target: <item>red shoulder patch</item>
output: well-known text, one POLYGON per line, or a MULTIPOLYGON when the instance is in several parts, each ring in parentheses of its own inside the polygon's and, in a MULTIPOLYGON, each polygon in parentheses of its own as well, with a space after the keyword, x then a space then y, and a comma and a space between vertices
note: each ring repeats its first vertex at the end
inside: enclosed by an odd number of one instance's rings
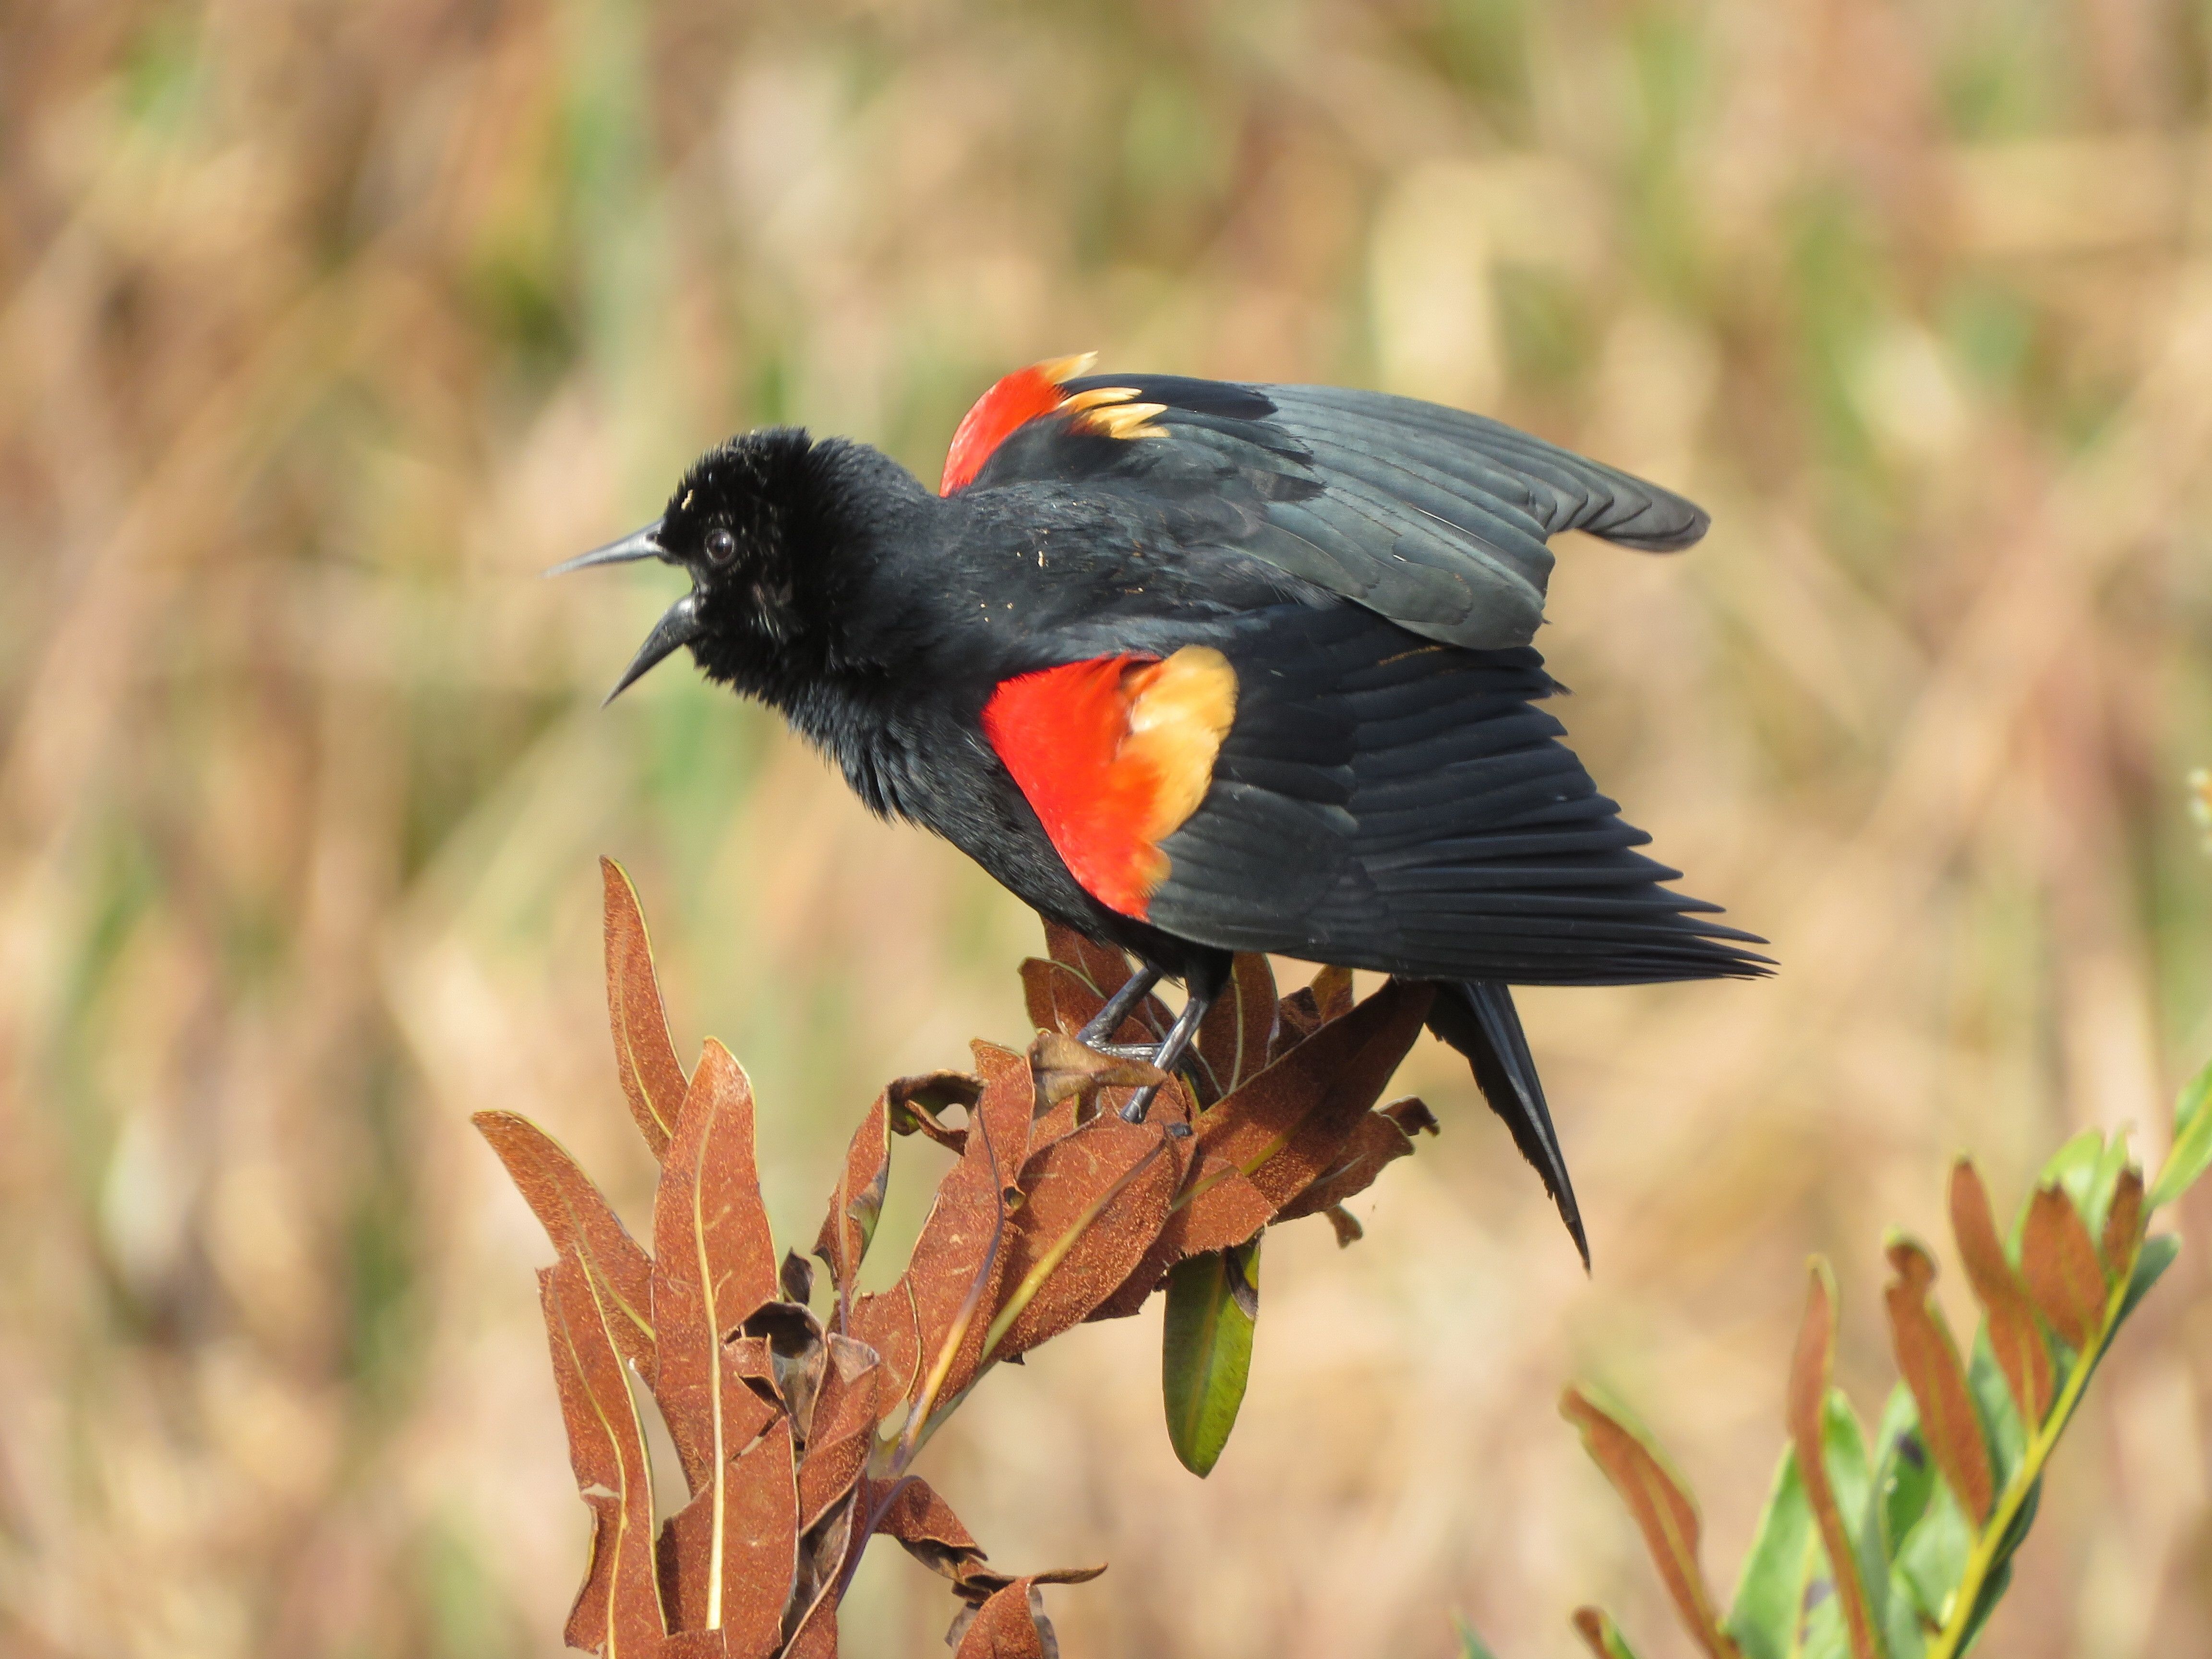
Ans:
POLYGON ((1220 745, 1234 718, 1238 682, 1226 659, 1211 647, 1191 646, 1162 660, 1132 655, 1085 660, 1022 676, 999 684, 982 714, 986 736, 1034 809, 1057 852, 1084 890, 1121 914, 1144 919, 1152 894, 1170 873, 1170 861, 1158 844, 1188 819, 1206 797, 1220 745))
POLYGON ((1020 425, 1058 409, 1063 399, 1062 383, 1083 374, 1095 361, 1097 353, 1088 353, 1043 362, 1004 376, 976 401, 958 424, 949 451, 940 484, 940 495, 949 495, 972 481, 998 445, 1020 425))
POLYGON ((1096 360, 1096 352, 1043 362, 1002 378, 972 406, 956 429, 940 483, 940 495, 951 495, 972 482, 1002 441, 1027 422, 1056 413, 1070 416, 1072 424, 1087 431, 1125 441, 1166 436, 1152 418, 1165 412, 1164 404, 1139 402, 1133 387, 1098 386, 1070 396, 1064 392, 1065 382, 1085 374, 1096 360))

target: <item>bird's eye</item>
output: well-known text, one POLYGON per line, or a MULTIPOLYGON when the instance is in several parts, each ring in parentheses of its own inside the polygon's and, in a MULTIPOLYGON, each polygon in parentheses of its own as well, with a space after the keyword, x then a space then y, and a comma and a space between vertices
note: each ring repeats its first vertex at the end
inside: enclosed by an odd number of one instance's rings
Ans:
POLYGON ((737 550, 737 541, 732 532, 726 528, 717 528, 709 532, 705 538, 704 548, 708 559, 716 565, 726 564, 734 556, 737 550))

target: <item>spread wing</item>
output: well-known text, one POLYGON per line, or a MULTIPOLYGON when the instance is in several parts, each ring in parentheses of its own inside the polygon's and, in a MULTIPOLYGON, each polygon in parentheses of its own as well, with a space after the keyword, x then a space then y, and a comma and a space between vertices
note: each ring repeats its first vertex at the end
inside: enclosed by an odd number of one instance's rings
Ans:
POLYGON ((1647 551, 1685 547, 1705 533, 1707 515, 1683 498, 1489 419, 1411 399, 1328 386, 1247 386, 1161 375, 1073 376, 1071 360, 1007 377, 964 422, 945 481, 949 491, 1046 483, 1080 484, 1138 495, 1157 507, 1177 541, 1235 548, 1361 605, 1427 638, 1480 650, 1528 644, 1540 623, 1552 558, 1546 539, 1572 528, 1647 551))
POLYGON ((1680 873, 1633 850, 1648 841, 1595 787, 1538 702, 1556 689, 1532 648, 1473 653, 1420 642, 1359 610, 1284 607, 1241 618, 1233 636, 1215 635, 1239 683, 1234 720, 1219 744, 1202 804, 1158 844, 1167 870, 1151 894, 1145 920, 1174 934, 1230 949, 1267 951, 1427 978, 1534 984, 1597 984, 1761 975, 1766 960, 1745 948, 1761 940, 1712 920, 1715 907, 1662 886, 1680 873))

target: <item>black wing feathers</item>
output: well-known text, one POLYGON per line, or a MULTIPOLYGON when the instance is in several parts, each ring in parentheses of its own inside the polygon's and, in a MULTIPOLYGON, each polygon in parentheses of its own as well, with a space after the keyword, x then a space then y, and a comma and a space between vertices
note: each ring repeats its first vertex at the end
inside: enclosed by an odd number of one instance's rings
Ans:
POLYGON ((1486 1100, 1507 1125, 1519 1149, 1540 1176, 1582 1256, 1586 1271, 1591 1264, 1589 1246, 1563 1153, 1553 1128, 1546 1097, 1509 988, 1498 983, 1439 983, 1427 1023, 1431 1032, 1467 1057, 1486 1100))
POLYGON ((1248 615, 1220 645, 1240 678, 1238 714, 1216 761, 1215 786, 1196 814, 1163 843, 1172 872, 1152 900, 1149 921, 1170 933, 1224 948, 1272 951, 1425 978, 1524 983, 1612 983, 1759 974, 1764 960, 1741 947, 1757 939, 1705 919, 1713 908, 1660 885, 1677 873, 1633 850, 1648 838, 1624 822, 1560 740, 1562 727, 1533 703, 1554 689, 1534 650, 1474 653, 1427 647, 1358 609, 1282 607, 1248 615))
POLYGON ((970 489, 1038 482, 1088 484, 1149 502, 1181 531, 1194 528, 1439 641, 1480 650, 1528 643, 1540 623, 1553 558, 1545 539, 1576 528, 1644 550, 1680 548, 1704 533, 1705 515, 1682 498, 1490 420, 1411 399, 1326 386, 1246 386, 1155 374, 1107 374, 1067 381, 1068 392, 1124 386, 1140 402, 1164 406, 1150 423, 1162 436, 1123 441, 1090 430, 1076 417, 1043 416, 1012 433, 988 458, 970 489))

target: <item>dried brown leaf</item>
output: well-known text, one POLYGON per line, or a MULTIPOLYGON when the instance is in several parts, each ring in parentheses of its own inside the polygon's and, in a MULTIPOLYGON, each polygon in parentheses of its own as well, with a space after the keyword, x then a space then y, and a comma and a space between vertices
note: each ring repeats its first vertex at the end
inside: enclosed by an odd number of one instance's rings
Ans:
POLYGON ((1054 920, 1042 920, 1048 957, 1076 970, 1109 997, 1135 969, 1127 953, 1118 947, 1098 943, 1054 920))
POLYGON ((606 979, 610 1018, 621 1084, 636 1123, 657 1158, 665 1153, 688 1086, 670 1034, 641 908, 626 872, 613 860, 602 857, 606 979))
POLYGON ((854 1133, 813 1250, 828 1269, 842 1305, 848 1307, 862 1261, 876 1229, 887 1191, 890 1169, 889 1097, 879 1095, 871 1111, 854 1133))
POLYGON ((1410 1137, 1420 1132, 1434 1136, 1440 1133, 1441 1125, 1431 1109, 1419 1097, 1405 1097, 1376 1109, 1383 1115, 1389 1118, 1410 1137))
POLYGON ((1246 1243, 1268 1222, 1275 1206, 1223 1156, 1204 1151, 1192 1137, 1171 1137, 1170 1146, 1177 1166, 1177 1182, 1168 1219, 1147 1252, 1115 1291, 1088 1316, 1093 1321, 1133 1316, 1163 1284, 1170 1268, 1188 1256, 1246 1243))
POLYGON ((726 1644, 723 1630, 672 1632, 665 1639, 659 1650, 662 1659, 731 1659, 731 1650, 726 1644))
POLYGON ((651 1319, 651 1261, 592 1183, 561 1146, 526 1118, 507 1111, 483 1111, 471 1120, 502 1162, 516 1188, 544 1228, 556 1252, 574 1253, 597 1279, 616 1317, 610 1331, 618 1352, 650 1385, 655 1376, 655 1352, 651 1319))
MULTIPOLYGON (((1035 1028, 1074 1035, 1096 1015, 1115 992, 1121 989, 1135 969, 1126 953, 1115 947, 1097 944, 1054 921, 1044 922, 1049 961, 1025 961, 1021 971, 1031 1021, 1035 1028)), ((1172 1020, 1156 997, 1146 995, 1109 1040, 1115 1042, 1156 1043, 1164 1037, 1172 1020)))
POLYGON ((1854 1659, 1882 1659, 1883 1649, 1875 1632, 1850 1528, 1842 1514, 1826 1466, 1822 1423, 1832 1368, 1835 1322, 1833 1281, 1825 1261, 1815 1259, 1809 1271, 1808 1295, 1789 1382, 1785 1416, 1805 1493, 1826 1552, 1836 1594, 1840 1601, 1854 1659))
POLYGON ((593 1535, 588 1576, 573 1607, 564 1633, 568 1646, 603 1655, 603 1659, 648 1659, 660 1652, 665 1628, 653 1552, 653 1508, 648 1453, 622 1360, 609 1334, 617 1316, 599 1300, 592 1277, 572 1251, 538 1276, 556 1380, 578 1488, 592 1515, 593 1535))
POLYGON ((1413 1152, 1413 1142, 1395 1120, 1380 1110, 1370 1112, 1357 1122, 1336 1163, 1279 1209, 1273 1218, 1278 1223, 1335 1208, 1369 1187, 1388 1164, 1413 1152))
POLYGON ((1265 1068, 1270 1060, 1276 1032, 1278 997, 1272 970, 1265 956, 1239 952, 1233 960, 1231 981, 1201 1023, 1191 1051, 1191 1067, 1197 1082, 1198 1103, 1203 1108, 1212 1104, 1265 1068))
POLYGON ((810 1304, 812 1298, 814 1276, 812 1265, 794 1251, 787 1249, 779 1269, 779 1288, 785 1301, 801 1305, 810 1304))
POLYGON ((2032 1299, 2052 1329, 2077 1353, 2084 1351, 2102 1328, 2106 1291, 2103 1270, 2086 1224, 2063 1187, 2054 1183, 2038 1189, 2032 1198, 2021 1237, 2021 1268, 2032 1299))
POLYGON ((866 1518, 860 1509, 861 1492, 857 1486, 800 1537, 800 1565, 786 1621, 794 1626, 790 1641, 780 1659, 808 1654, 835 1656, 837 1603, 866 1543, 866 1518))
POLYGON ((1200 1147, 1233 1164, 1274 1207, 1287 1203, 1341 1158, 1346 1142, 1379 1096, 1421 1028, 1434 992, 1425 984, 1393 980, 1352 1012, 1332 1021, 1201 1116, 1194 1126, 1200 1147))
POLYGON ((731 1659, 763 1659, 779 1647, 797 1565, 799 1529, 793 1437, 788 1419, 779 1416, 731 1462, 723 1481, 700 1492, 664 1525, 657 1553, 661 1591, 675 1629, 689 1632, 721 1631, 731 1659))
POLYGON ((1700 1522, 1694 1501, 1647 1443, 1580 1389, 1570 1387, 1561 1398, 1560 1411, 1579 1431, 1587 1450, 1626 1503, 1686 1626, 1711 1659, 1737 1659, 1737 1649, 1722 1628, 1698 1559, 1700 1522))
POLYGON ((853 1336, 878 1352, 884 1366, 883 1400, 887 1404, 908 1398, 917 1380, 921 1352, 921 1319, 910 1281, 905 1276, 884 1292, 865 1293, 855 1300, 848 1329, 853 1336))
POLYGON ((943 1576, 957 1583, 963 1573, 986 1559, 985 1553, 946 1502, 924 1480, 909 1476, 893 1486, 869 1478, 862 1482, 862 1498, 872 1508, 884 1507, 873 1530, 896 1540, 917 1560, 943 1576))
MULTIPOLYGON (((741 1337, 725 1342, 725 1355, 750 1351, 750 1340, 765 1344, 772 1397, 792 1419, 795 1435, 803 1442, 810 1436, 811 1418, 828 1358, 823 1325, 804 1304, 773 1300, 755 1310, 739 1327, 741 1337)), ((749 1364, 742 1369, 749 1380, 755 1375, 749 1364)))
POLYGON ((1162 1123, 1133 1124, 1107 1112, 1033 1154, 1020 1173, 1023 1202, 1011 1218, 997 1317, 986 1341, 995 1358, 1012 1358, 1080 1322, 1124 1282, 1166 1224, 1177 1183, 1177 1166, 1162 1123))
POLYGON ((1330 1221, 1339 1249, 1347 1248, 1364 1237, 1364 1225, 1342 1206, 1334 1206, 1322 1212, 1330 1221))
POLYGON ((720 1043, 709 1040, 681 1109, 667 1149, 655 1198, 653 1315, 659 1358, 655 1394, 692 1492, 700 1494, 759 1425, 751 1394, 720 1358, 721 1341, 778 1292, 775 1256, 754 1165, 751 1089, 741 1069, 720 1043))
POLYGON ((945 1125, 939 1115, 956 1105, 970 1111, 981 1096, 981 1080, 969 1073, 941 1071, 896 1079, 885 1091, 890 1133, 902 1135, 920 1133, 959 1156, 966 1147, 965 1129, 945 1125))
POLYGON ((827 1340, 828 1362, 813 1411, 811 1431, 799 1469, 799 1513, 802 1528, 813 1528, 834 1506, 851 1494, 864 1469, 883 1411, 884 1370, 873 1349, 848 1337, 833 1333, 827 1340))
POLYGON ((1032 1140, 1041 1142, 1066 1133, 1102 1109, 1102 1091, 1128 1090, 1164 1084, 1167 1075, 1144 1060, 1105 1055, 1060 1032, 1041 1030, 1028 1054, 1035 1085, 1035 1114, 1040 1123, 1032 1132, 1032 1140), (1056 1117, 1052 1114, 1064 1104, 1070 1109, 1056 1117))
POLYGON ((1603 1610, 1594 1606, 1584 1606, 1576 1609, 1571 1617, 1572 1625, 1596 1659, 1630 1659, 1631 1651, 1614 1623, 1603 1610))
POLYGON ((2032 1428, 2041 1425, 2053 1399, 2054 1383, 2051 1356, 2038 1328, 2033 1304, 2007 1258, 1994 1221, 1987 1192, 1971 1161, 1962 1158, 1954 1166, 1948 1204, 1954 1233, 1969 1281, 1986 1315, 1991 1346, 2022 1419, 2032 1428))
POLYGON ((1048 1650, 1036 1617, 1041 1610, 1041 1600, 1035 1598, 1032 1581, 1020 1577, 995 1593, 963 1622, 956 1621, 954 1631, 959 1638, 954 1659, 1046 1659, 1048 1650))
MULTIPOLYGON (((921 1363, 914 1398, 929 1393, 930 1405, 955 1397, 973 1380, 980 1365, 987 1320, 975 1313, 992 1304, 1005 1268, 1005 1252, 1000 1248, 1007 1192, 1026 1158, 1035 1090, 1026 1062, 1020 1054, 980 1042, 973 1045, 984 1088, 971 1116, 962 1160, 943 1178, 900 1283, 909 1290, 917 1315, 921 1363)), ((866 1328, 854 1333, 892 1358, 866 1328)))
MULTIPOLYGON (((1017 1577, 979 1564, 963 1568, 955 1580, 954 1593, 977 1607, 1015 1582, 1017 1577)), ((1053 1569, 1019 1576, 1022 1580, 1036 1585, 1082 1583, 1097 1578, 1107 1570, 1104 1564, 1094 1567, 1053 1569)))
POLYGON ((1917 1407, 1922 1436, 1940 1471, 1964 1510, 1978 1527, 1987 1520, 1994 1498, 1994 1480, 1986 1443, 1954 1338, 1941 1309, 1929 1302, 1929 1292, 1936 1275, 1935 1263, 1923 1247, 1911 1239, 1898 1238, 1888 1243, 1887 1256, 1898 1277, 1885 1292, 1896 1358, 1917 1407))
MULTIPOLYGON (((1118 989, 1128 975, 1126 962, 1103 990, 1082 969, 1064 963, 1030 957, 1020 967, 1026 1006, 1034 1028, 1073 1036, 1097 1015, 1114 989, 1118 989)), ((1139 1002, 1109 1040, 1119 1043, 1158 1044, 1173 1021, 1159 999, 1148 994, 1139 1002)))
POLYGON ((2102 1262, 2107 1274, 2115 1281, 2124 1280, 2131 1274, 2145 1231, 2144 1178, 2142 1170, 2131 1164, 2124 1167, 2117 1180, 2107 1213, 2101 1246, 2102 1262))
POLYGON ((839 1653, 836 1607, 833 1601, 817 1605, 808 1613, 781 1655, 780 1659, 836 1659, 839 1653))
POLYGON ((1352 969, 1340 966, 1325 965, 1317 971, 1310 987, 1323 1024, 1341 1018, 1352 1012, 1354 1006, 1354 981, 1352 969))

